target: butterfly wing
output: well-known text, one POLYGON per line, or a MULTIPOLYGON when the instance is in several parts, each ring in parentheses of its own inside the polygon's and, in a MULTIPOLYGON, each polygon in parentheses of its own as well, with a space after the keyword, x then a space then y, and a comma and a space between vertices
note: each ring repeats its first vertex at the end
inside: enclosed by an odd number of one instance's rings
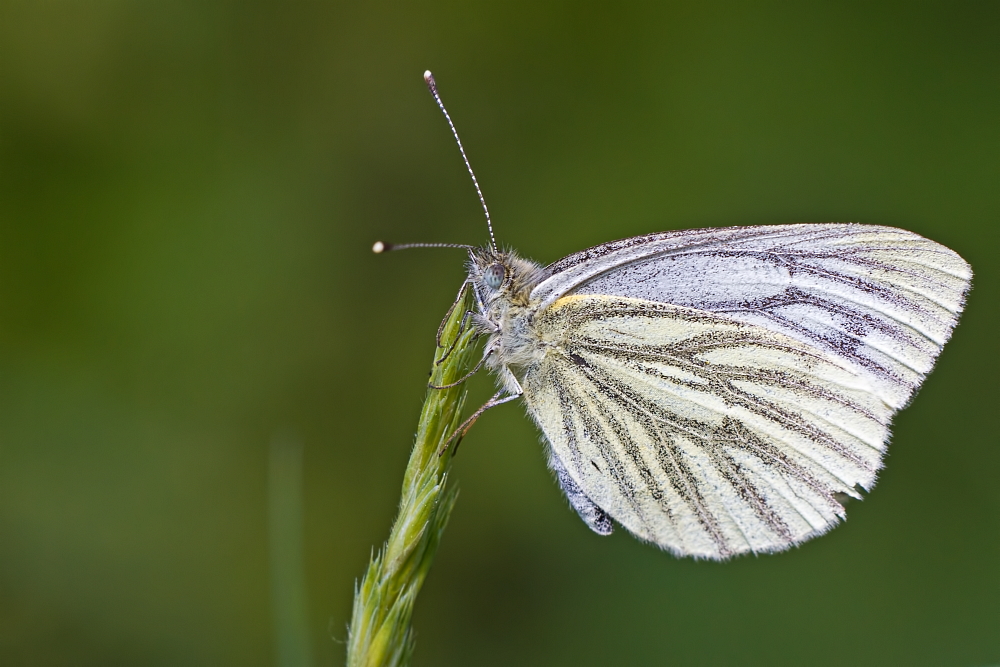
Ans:
POLYGON ((605 512, 638 536, 680 555, 720 559, 739 553, 779 551, 827 530, 845 515, 837 494, 858 497, 858 488, 870 488, 881 465, 893 409, 876 396, 866 378, 814 348, 773 330, 704 311, 639 299, 608 296, 566 296, 537 315, 531 329, 548 350, 539 362, 525 368, 522 381, 526 406, 551 444, 552 459, 574 506, 597 532, 610 532, 605 512))
POLYGON ((906 230, 857 224, 800 224, 691 230, 648 235, 605 244, 574 254, 546 268, 549 276, 534 288, 530 296, 542 311, 567 294, 625 296, 706 310, 777 332, 833 354, 867 379, 878 396, 897 409, 904 406, 925 377, 956 323, 972 273, 967 263, 952 250, 906 230))

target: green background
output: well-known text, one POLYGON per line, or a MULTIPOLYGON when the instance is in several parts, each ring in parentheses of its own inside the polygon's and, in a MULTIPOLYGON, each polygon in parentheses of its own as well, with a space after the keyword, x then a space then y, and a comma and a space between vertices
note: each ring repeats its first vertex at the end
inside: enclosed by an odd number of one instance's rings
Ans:
MULTIPOLYGON (((543 263, 603 241, 674 228, 761 223, 856 221, 905 227, 958 250, 977 271, 966 315, 920 395, 897 419, 887 468, 868 500, 850 504, 848 523, 792 552, 719 564, 675 559, 618 531, 608 539, 591 534, 565 503, 545 467, 537 431, 516 404, 489 412, 466 439, 454 467, 462 495, 416 612, 417 665, 984 665, 1000 661, 1000 452, 997 331, 1000 282, 1000 16, 997 3, 541 3, 505 0, 485 3, 5 2, 0 6, 0 663, 7 665, 274 665, 268 566, 268 447, 277 437, 302 443, 306 628, 314 665, 340 665, 355 578, 388 533, 433 351, 433 333, 463 277, 463 254, 442 249, 373 256, 373 240, 484 243, 482 214, 449 134, 420 77, 432 68, 483 185, 500 241, 543 263)), ((470 402, 489 396, 490 379, 478 377, 470 402)))

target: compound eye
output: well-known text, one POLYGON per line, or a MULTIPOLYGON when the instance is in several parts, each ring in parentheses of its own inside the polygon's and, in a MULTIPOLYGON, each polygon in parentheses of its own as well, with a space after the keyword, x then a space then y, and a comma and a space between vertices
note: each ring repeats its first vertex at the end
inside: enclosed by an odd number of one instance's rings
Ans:
POLYGON ((483 276, 486 285, 495 290, 500 288, 506 275, 506 269, 501 263, 494 263, 485 269, 483 276))

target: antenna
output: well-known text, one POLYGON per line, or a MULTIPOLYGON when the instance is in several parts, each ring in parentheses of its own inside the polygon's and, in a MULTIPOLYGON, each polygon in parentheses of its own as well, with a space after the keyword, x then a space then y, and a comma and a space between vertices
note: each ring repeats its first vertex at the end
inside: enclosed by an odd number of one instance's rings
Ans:
POLYGON ((460 248, 468 250, 473 248, 473 246, 465 244, 435 243, 415 243, 399 244, 385 243, 381 241, 377 241, 372 248, 373 253, 380 254, 384 252, 413 248, 460 248))
POLYGON ((490 239, 494 252, 497 252, 497 247, 491 223, 490 215, 480 187, 467 157, 465 151, 454 124, 439 95, 435 81, 431 72, 428 70, 424 72, 424 79, 437 104, 443 113, 447 121, 455 139, 466 167, 470 175, 484 211, 488 228, 490 239))

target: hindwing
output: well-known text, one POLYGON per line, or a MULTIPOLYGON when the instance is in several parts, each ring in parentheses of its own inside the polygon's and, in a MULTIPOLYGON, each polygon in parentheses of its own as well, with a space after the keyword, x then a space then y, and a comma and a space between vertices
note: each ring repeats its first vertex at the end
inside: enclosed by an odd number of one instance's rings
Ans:
POLYGON ((764 327, 701 310, 635 298, 590 295, 563 297, 536 315, 531 330, 547 352, 521 372, 526 406, 550 442, 554 469, 570 478, 577 498, 573 504, 596 530, 592 504, 637 535, 679 555, 721 559, 739 553, 780 551, 827 530, 845 515, 839 495, 858 497, 858 489, 871 487, 881 463, 893 408, 877 396, 867 378, 820 349, 764 327))

